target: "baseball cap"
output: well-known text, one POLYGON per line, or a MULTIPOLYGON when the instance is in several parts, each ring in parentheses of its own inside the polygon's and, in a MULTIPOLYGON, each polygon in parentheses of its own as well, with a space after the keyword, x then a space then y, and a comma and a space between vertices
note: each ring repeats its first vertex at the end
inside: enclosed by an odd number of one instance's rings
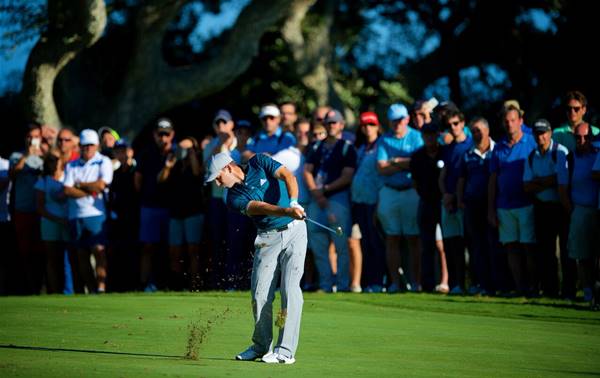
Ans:
POLYGON ((221 153, 214 155, 211 160, 209 167, 208 176, 205 181, 206 183, 214 181, 220 173, 223 168, 233 161, 230 155, 225 152, 221 152, 221 153))
POLYGON ((215 123, 220 120, 222 120, 226 122, 229 122, 233 120, 233 119, 229 111, 222 109, 221 109, 217 111, 213 119, 213 123, 215 123))
POLYGON ((107 126, 103 126, 98 130, 98 134, 101 138, 104 133, 109 133, 118 141, 120 138, 119 134, 113 129, 107 126))
POLYGON ((173 126, 171 121, 167 118, 161 118, 157 120, 156 125, 156 130, 161 131, 165 131, 169 132, 173 130, 173 126))
POLYGON ((89 129, 86 129, 82 130, 79 137, 80 139, 80 144, 81 146, 88 145, 99 145, 99 139, 98 134, 95 130, 89 129))
POLYGON ((326 124, 338 122, 344 122, 344 118, 341 113, 337 110, 336 109, 332 109, 327 112, 325 117, 324 120, 324 124, 326 124))
POLYGON ((387 113, 387 117, 389 121, 394 121, 402 119, 407 117, 408 115, 408 111, 405 105, 398 103, 394 104, 392 104, 389 108, 387 113))
POLYGON ((259 115, 260 120, 261 119, 267 116, 278 117, 281 115, 280 111, 278 107, 274 105, 266 105, 261 108, 259 115))
POLYGON ((532 129, 534 133, 544 133, 551 130, 551 124, 545 119, 540 119, 536 121, 535 122, 532 128, 532 129))
POLYGON ((127 148, 131 147, 131 145, 126 138, 119 138, 115 143, 114 148, 127 148))
POLYGON ((252 129, 252 125, 248 120, 242 119, 243 120, 238 120, 235 124, 235 129, 242 129, 240 128, 252 129))
POLYGON ((373 124, 378 126, 381 124, 380 123, 376 114, 377 113, 371 112, 364 112, 360 114, 360 124, 362 125, 373 124))
POLYGON ((522 110, 518 101, 514 99, 509 99, 511 100, 506 100, 503 104, 503 109, 505 110, 509 108, 510 107, 516 108, 520 114, 521 118, 524 114, 524 111, 522 110))

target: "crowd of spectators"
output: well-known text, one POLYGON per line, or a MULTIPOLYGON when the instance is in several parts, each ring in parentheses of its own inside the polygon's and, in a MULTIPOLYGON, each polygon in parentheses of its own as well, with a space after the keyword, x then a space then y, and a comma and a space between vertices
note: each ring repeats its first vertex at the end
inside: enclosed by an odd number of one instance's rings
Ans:
POLYGON ((171 120, 161 117, 153 125, 152 142, 136 150, 112 128, 84 129, 79 134, 67 127, 55 132, 34 123, 28 126, 23 149, 0 161, 0 237, 3 243, 0 267, 0 294, 79 293, 142 290, 239 290, 248 288, 256 230, 247 217, 227 210, 224 203, 226 189, 203 184, 207 162, 217 153, 226 152, 241 166, 256 153, 268 154, 294 172, 300 187, 299 201, 312 220, 344 230, 342 237, 312 223, 308 225, 309 247, 303 284, 305 290, 397 293, 405 291, 455 294, 544 296, 574 300, 580 288, 585 301, 592 301, 599 288, 600 223, 599 200, 600 168, 599 129, 584 120, 588 102, 583 94, 575 90, 564 96, 565 123, 554 127, 545 119, 534 120, 530 127, 524 124, 524 113, 515 99, 504 102, 498 121, 505 134, 495 142, 490 136, 490 122, 481 116, 468 120, 455 104, 434 99, 415 102, 410 109, 402 103, 392 104, 386 112, 387 128, 375 112, 360 113, 355 132, 346 127, 346 117, 339 110, 324 106, 315 109, 310 119, 299 116, 293 103, 263 105, 258 115, 261 125, 257 131, 249 120, 235 119, 226 108, 216 111, 212 125, 212 134, 201 140, 177 133, 171 120))

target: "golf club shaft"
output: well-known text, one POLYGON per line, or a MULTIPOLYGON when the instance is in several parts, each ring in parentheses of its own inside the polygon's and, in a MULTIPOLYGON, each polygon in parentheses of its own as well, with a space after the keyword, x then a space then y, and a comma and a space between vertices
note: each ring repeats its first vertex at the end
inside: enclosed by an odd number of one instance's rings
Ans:
POLYGON ((337 231, 329 227, 322 224, 307 217, 303 218, 307 221, 308 221, 329 231, 337 235, 338 233, 337 231))

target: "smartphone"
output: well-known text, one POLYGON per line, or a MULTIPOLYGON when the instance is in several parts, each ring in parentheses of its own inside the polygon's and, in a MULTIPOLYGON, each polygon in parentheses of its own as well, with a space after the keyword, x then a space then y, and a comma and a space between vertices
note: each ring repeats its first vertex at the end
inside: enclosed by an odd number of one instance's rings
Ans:
POLYGON ((38 148, 40 147, 41 143, 41 138, 32 138, 31 141, 31 146, 38 148))

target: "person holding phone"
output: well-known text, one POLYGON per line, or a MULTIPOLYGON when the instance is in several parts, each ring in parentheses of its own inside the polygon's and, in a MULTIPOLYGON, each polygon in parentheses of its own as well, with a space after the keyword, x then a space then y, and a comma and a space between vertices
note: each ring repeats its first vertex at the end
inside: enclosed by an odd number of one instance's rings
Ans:
POLYGON ((24 272, 25 282, 20 283, 22 294, 39 294, 41 290, 44 266, 42 257, 43 249, 40 239, 40 230, 39 217, 36 206, 36 195, 34 186, 42 170, 43 165, 42 138, 42 129, 39 124, 30 123, 25 136, 25 150, 12 153, 9 159, 10 163, 9 175, 14 185, 15 194, 14 201, 14 219, 20 268, 24 272))

